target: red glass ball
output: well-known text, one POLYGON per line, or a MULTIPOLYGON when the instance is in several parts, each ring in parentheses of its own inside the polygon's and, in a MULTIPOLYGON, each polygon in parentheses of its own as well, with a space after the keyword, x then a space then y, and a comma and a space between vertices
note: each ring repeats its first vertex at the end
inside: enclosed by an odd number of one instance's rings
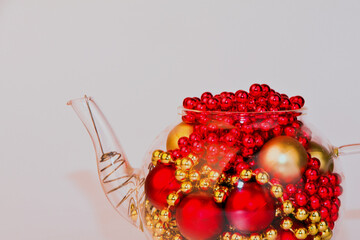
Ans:
POLYGON ((235 97, 236 101, 240 103, 244 103, 247 102, 247 101, 249 97, 247 92, 242 90, 240 90, 235 93, 235 97))
POLYGON ((179 204, 176 208, 176 218, 177 224, 181 234, 187 239, 195 240, 202 240, 209 239, 218 235, 222 232, 225 224, 225 220, 221 209, 214 201, 211 195, 207 193, 201 192, 193 193, 188 195, 182 199, 179 204))
POLYGON ((230 224, 240 231, 248 233, 261 231, 268 227, 273 220, 275 216, 275 204, 274 200, 269 193, 268 190, 262 187, 258 184, 254 182, 246 183, 239 182, 238 186, 231 192, 227 200, 225 208, 225 213, 228 220, 230 224))
POLYGON ((147 197, 152 205, 154 205, 157 209, 161 209, 165 208, 168 204, 167 203, 167 197, 170 193, 175 192, 180 188, 180 185, 175 178, 175 173, 176 169, 173 164, 166 165, 168 164, 158 164, 155 168, 150 171, 146 179, 145 184, 145 192, 147 197))

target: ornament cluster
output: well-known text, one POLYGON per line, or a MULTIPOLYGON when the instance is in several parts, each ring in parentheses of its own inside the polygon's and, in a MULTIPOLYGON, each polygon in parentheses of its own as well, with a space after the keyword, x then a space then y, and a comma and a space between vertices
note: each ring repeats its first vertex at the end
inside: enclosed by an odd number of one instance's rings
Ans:
POLYGON ((152 233, 154 239, 225 240, 290 240, 295 239, 328 240, 332 238, 332 231, 339 216, 340 201, 339 197, 342 193, 341 177, 333 171, 333 157, 325 147, 312 139, 312 133, 301 121, 302 108, 305 102, 301 96, 291 97, 278 93, 266 85, 253 84, 248 92, 241 90, 234 93, 226 92, 216 95, 206 92, 199 98, 186 98, 183 103, 183 122, 172 129, 168 136, 166 150, 157 150, 153 152, 150 170, 145 182, 145 192, 146 196, 145 213, 146 226, 152 233))

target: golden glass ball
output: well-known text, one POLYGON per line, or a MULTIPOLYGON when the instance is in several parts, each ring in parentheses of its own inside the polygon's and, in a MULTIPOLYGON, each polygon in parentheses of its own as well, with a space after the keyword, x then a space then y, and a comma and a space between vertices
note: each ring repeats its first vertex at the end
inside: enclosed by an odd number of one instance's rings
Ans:
POLYGON ((186 194, 190 193, 193 189, 192 183, 188 181, 184 182, 181 184, 181 191, 186 194))
POLYGON ((297 238, 302 240, 307 238, 308 234, 307 229, 305 228, 300 228, 296 230, 295 231, 295 235, 297 238))
POLYGON ((293 213, 295 209, 295 208, 293 204, 290 200, 287 200, 283 202, 282 207, 284 213, 288 215, 289 214, 293 213))
POLYGON ((189 137, 190 135, 193 131, 193 126, 189 124, 182 122, 173 128, 168 135, 167 140, 166 147, 167 145, 167 151, 177 149, 179 148, 178 144, 178 140, 182 137, 189 137))
POLYGON ((160 215, 160 220, 164 222, 168 222, 170 220, 171 216, 171 212, 167 209, 163 209, 163 211, 162 209, 160 213, 159 217, 160 215))
POLYGON ((210 180, 214 182, 218 180, 220 176, 219 172, 214 170, 212 170, 210 171, 208 176, 210 180))
POLYGON ((308 211, 304 208, 301 207, 297 209, 295 214, 295 218, 301 221, 303 221, 307 219, 309 215, 308 211))
POLYGON ((193 163, 191 159, 187 158, 183 158, 181 161, 181 169, 184 171, 188 171, 193 167, 193 163))
POLYGON ((320 173, 323 173, 332 172, 334 168, 334 163, 333 154, 325 147, 316 142, 312 141, 309 144, 308 150, 307 150, 311 155, 311 157, 315 157, 315 158, 319 159, 320 163, 320 173))
POLYGON ((328 225, 326 221, 323 220, 319 222, 318 225, 318 229, 320 232, 324 232, 327 228, 328 230, 328 225))
POLYGON ((194 170, 193 170, 191 171, 190 171, 189 175, 189 179, 192 183, 193 182, 200 180, 200 173, 198 171, 194 170))
POLYGON ((248 169, 243 169, 240 174, 240 178, 244 181, 249 181, 252 177, 252 170, 248 169))
POLYGON ((289 218, 284 218, 281 222, 280 227, 281 225, 281 228, 285 230, 289 230, 293 225, 293 221, 289 218))
POLYGON ((170 206, 174 206, 176 204, 179 197, 177 193, 170 193, 167 198, 167 202, 170 206))
POLYGON ((320 221, 321 220, 321 216, 319 212, 317 211, 312 211, 309 216, 309 220, 310 219, 312 223, 316 223, 320 221))
POLYGON ((260 184, 264 184, 268 183, 269 179, 269 175, 265 172, 259 172, 256 176, 256 181, 260 184))
POLYGON ((331 229, 329 228, 326 229, 326 230, 321 233, 321 235, 322 239, 329 240, 331 239, 333 234, 331 229))
POLYGON ((155 167, 157 163, 160 159, 161 155, 163 152, 162 150, 161 150, 156 150, 153 152, 152 159, 152 163, 155 167))
POLYGON ((271 188, 271 194, 276 198, 281 198, 283 195, 283 189, 281 185, 273 185, 271 188))
POLYGON ((317 235, 316 237, 315 235, 313 240, 321 240, 321 236, 317 235))
POLYGON ((211 183, 209 179, 208 178, 204 178, 200 180, 199 185, 200 189, 201 189, 205 191, 209 189, 211 183))
POLYGON ((265 144, 260 151, 258 157, 259 167, 262 168, 273 177, 279 179, 283 182, 287 184, 297 182, 302 176, 307 164, 307 153, 304 147, 295 139, 291 137, 285 136, 280 136, 272 139, 265 144))
POLYGON ((317 226, 313 223, 308 226, 308 230, 309 234, 314 235, 316 235, 318 232, 317 226))
POLYGON ((243 240, 243 236, 238 233, 233 233, 231 236, 231 240, 243 240))
POLYGON ((185 181, 187 177, 187 173, 184 171, 180 169, 178 169, 175 171, 175 175, 176 181, 177 179, 180 183, 181 182, 185 181))
POLYGON ((165 164, 167 164, 173 161, 171 154, 167 153, 168 152, 164 152, 160 154, 160 161, 165 164))
POLYGON ((277 233, 276 229, 268 229, 266 232, 266 240, 275 240, 277 237, 277 233))

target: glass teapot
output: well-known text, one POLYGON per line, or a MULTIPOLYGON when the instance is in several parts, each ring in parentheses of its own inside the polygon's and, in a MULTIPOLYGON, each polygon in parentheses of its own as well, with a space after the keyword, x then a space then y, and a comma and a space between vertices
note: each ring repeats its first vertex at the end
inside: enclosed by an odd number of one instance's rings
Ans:
POLYGON ((68 102, 73 108, 85 126, 92 140, 95 149, 100 181, 106 196, 112 205, 121 215, 145 234, 147 239, 182 239, 201 240, 210 239, 233 240, 277 240, 306 239, 323 240, 336 239, 339 215, 342 211, 341 203, 342 195, 342 177, 339 170, 339 157, 346 154, 359 152, 359 144, 335 147, 330 144, 304 121, 305 109, 278 111, 253 112, 229 111, 205 111, 183 108, 179 108, 182 121, 177 125, 161 133, 146 156, 141 169, 132 168, 110 125, 93 99, 85 96, 68 102))

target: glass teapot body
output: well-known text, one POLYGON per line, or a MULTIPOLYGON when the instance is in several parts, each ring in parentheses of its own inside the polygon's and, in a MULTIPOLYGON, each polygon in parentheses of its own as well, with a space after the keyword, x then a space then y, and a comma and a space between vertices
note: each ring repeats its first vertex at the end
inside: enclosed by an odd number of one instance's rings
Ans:
POLYGON ((94 102, 88 97, 69 102, 82 120, 92 138, 96 150, 100 179, 106 195, 119 213, 146 234, 148 239, 189 239, 193 240, 218 239, 280 240, 289 239, 335 239, 341 210, 342 180, 339 169, 338 155, 346 151, 346 147, 337 149, 331 145, 304 121, 304 110, 254 113, 234 112, 206 112, 184 109, 180 109, 182 122, 161 133, 146 156, 141 169, 132 169, 108 123, 94 102))

